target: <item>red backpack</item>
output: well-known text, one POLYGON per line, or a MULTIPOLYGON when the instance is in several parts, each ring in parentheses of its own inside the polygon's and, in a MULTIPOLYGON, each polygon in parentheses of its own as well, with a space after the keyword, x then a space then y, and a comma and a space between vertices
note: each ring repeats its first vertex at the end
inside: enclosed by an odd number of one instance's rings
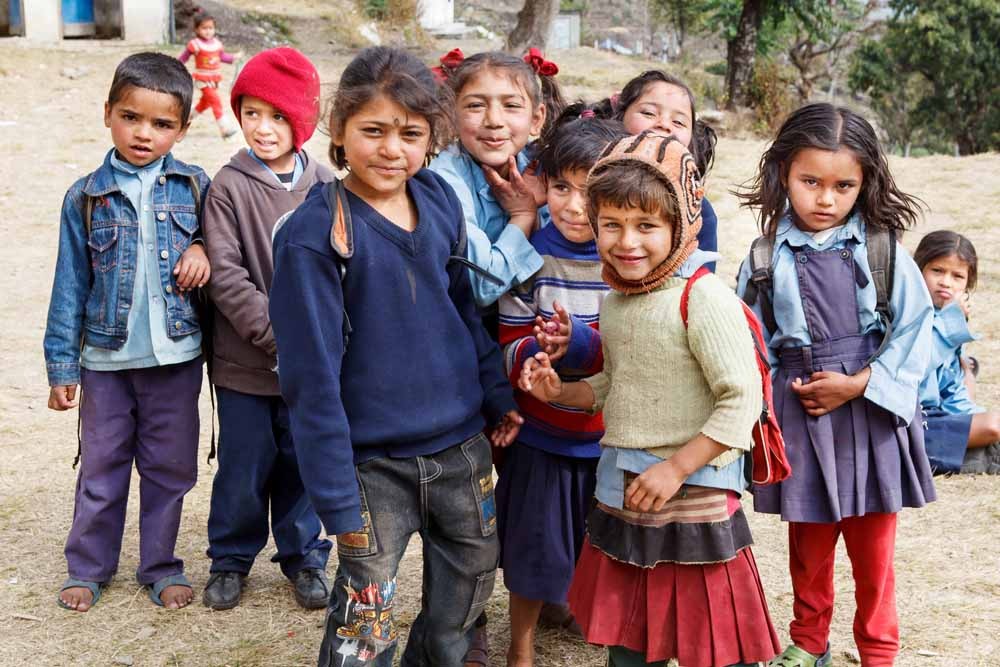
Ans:
MULTIPOLYGON (((783 481, 791 475, 791 469, 786 457, 783 436, 774 412, 772 387, 769 361, 766 352, 761 324, 751 309, 741 300, 742 307, 753 339, 761 379, 762 395, 762 412, 752 431, 753 445, 751 451, 751 462, 752 466, 749 481, 756 485, 768 485, 783 481)), ((695 282, 710 272, 702 266, 688 279, 681 297, 680 304, 681 316, 686 329, 688 324, 688 304, 691 289, 695 282)))

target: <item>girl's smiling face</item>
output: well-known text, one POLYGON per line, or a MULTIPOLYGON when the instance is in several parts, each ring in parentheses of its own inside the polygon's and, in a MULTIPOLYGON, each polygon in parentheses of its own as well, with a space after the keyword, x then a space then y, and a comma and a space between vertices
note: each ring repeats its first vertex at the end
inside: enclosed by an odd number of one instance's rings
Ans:
POLYGON ((509 157, 518 153, 526 146, 531 135, 538 135, 545 121, 544 104, 534 104, 526 89, 513 76, 509 76, 505 71, 493 68, 485 68, 465 83, 458 95, 457 104, 457 115, 459 139, 464 147, 478 163, 489 166, 497 170, 502 176, 506 176, 509 157))
POLYGON ((628 134, 638 134, 645 130, 650 129, 662 134, 674 136, 686 147, 690 149, 692 136, 693 118, 691 100, 685 90, 679 86, 661 81, 656 81, 646 86, 642 93, 625 111, 622 120, 628 134))
POLYGON ((405 193, 406 182, 423 166, 431 141, 431 126, 424 116, 408 113, 401 105, 384 95, 378 95, 345 120, 342 130, 334 132, 333 143, 343 147, 350 172, 346 180, 353 191, 364 199, 372 201, 388 199, 405 193))
POLYGON ((951 302, 965 296, 969 277, 969 265, 955 254, 949 254, 932 260, 926 263, 921 271, 931 296, 935 308, 939 309, 951 302))
POLYGON ((834 151, 816 148, 805 148, 795 153, 784 179, 784 183, 797 227, 808 232, 816 232, 835 227, 843 223, 851 212, 860 193, 863 182, 863 172, 861 164, 852 150, 845 148, 834 151))

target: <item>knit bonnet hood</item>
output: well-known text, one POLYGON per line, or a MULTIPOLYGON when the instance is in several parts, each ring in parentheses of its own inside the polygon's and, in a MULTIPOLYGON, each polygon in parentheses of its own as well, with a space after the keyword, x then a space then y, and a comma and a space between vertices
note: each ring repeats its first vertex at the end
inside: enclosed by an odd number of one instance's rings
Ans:
MULTIPOLYGON (((588 182, 612 165, 626 164, 649 171, 664 183, 676 202, 679 214, 677 219, 671 221, 673 229, 670 252, 665 260, 649 274, 638 280, 626 280, 607 262, 603 263, 602 276, 606 283, 614 289, 625 294, 648 293, 661 285, 674 274, 698 247, 697 235, 703 225, 701 212, 703 188, 694 157, 680 141, 671 136, 663 136, 647 130, 638 135, 623 138, 607 147, 589 173, 588 182)), ((591 222, 596 237, 598 232, 596 216, 592 216, 591 222)))

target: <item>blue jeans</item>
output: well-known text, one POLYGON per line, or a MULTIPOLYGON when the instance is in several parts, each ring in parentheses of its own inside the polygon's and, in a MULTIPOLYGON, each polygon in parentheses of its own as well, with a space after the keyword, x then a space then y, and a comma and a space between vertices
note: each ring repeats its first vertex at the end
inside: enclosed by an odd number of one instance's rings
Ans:
POLYGON ((486 438, 480 433, 467 441, 432 455, 401 459, 385 457, 364 462, 356 467, 361 497, 364 526, 360 531, 337 536, 339 566, 333 587, 319 659, 320 667, 390 667, 398 641, 393 614, 397 569, 412 534, 419 533, 423 547, 423 578, 421 610, 412 624, 401 667, 461 667, 475 623, 492 594, 499 552, 490 449, 486 438))
POLYGON ((213 484, 208 525, 210 571, 248 574, 257 555, 267 544, 269 511, 277 552, 272 561, 279 563, 283 574, 290 578, 304 568, 325 569, 332 545, 329 540, 320 539, 321 523, 304 491, 289 426, 288 410, 280 396, 259 396, 217 387, 220 427, 218 467, 213 484))

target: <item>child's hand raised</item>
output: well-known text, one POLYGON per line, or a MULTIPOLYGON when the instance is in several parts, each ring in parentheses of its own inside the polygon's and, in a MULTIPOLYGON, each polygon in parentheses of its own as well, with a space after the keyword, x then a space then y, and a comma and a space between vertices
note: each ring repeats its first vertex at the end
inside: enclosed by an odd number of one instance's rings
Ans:
POLYGON ((524 419, 517 410, 511 410, 505 414, 490 435, 491 442, 494 446, 503 448, 508 446, 514 442, 524 421, 524 419))
POLYGON ((563 384, 556 371, 552 368, 549 356, 544 352, 539 352, 531 359, 526 360, 522 367, 521 375, 518 382, 519 388, 529 393, 537 399, 544 402, 551 402, 557 400, 562 394, 563 384))
POLYGON ((956 296, 955 301, 962 311, 966 319, 969 320, 971 315, 971 303, 970 294, 967 292, 963 292, 956 296))
POLYGON ((553 301, 554 316, 546 321, 540 316, 536 316, 534 331, 538 343, 541 348, 548 356, 550 361, 554 362, 562 358, 567 353, 572 331, 572 319, 566 311, 557 301, 553 301))
POLYGON ((669 459, 651 466, 635 478, 626 489, 624 495, 624 502, 626 509, 642 512, 660 511, 668 500, 673 497, 684 483, 686 477, 669 459))
POLYGON ((504 179, 494 168, 483 165, 484 174, 494 196, 510 217, 509 224, 515 224, 527 237, 531 235, 537 214, 537 206, 532 189, 517 170, 516 160, 515 156, 510 156, 508 167, 508 178, 504 179))
POLYGON ((521 175, 523 181, 533 195, 536 209, 547 203, 547 188, 544 178, 538 174, 539 165, 537 160, 532 161, 521 175))
POLYGON ((183 254, 175 266, 173 271, 178 288, 184 293, 198 287, 203 287, 209 280, 211 273, 210 264, 203 246, 199 243, 192 243, 183 254))
POLYGON ((816 372, 811 375, 807 384, 803 384, 800 378, 793 380, 791 389, 795 392, 806 411, 810 416, 817 417, 832 412, 844 404, 864 394, 871 372, 870 366, 854 375, 846 375, 841 373, 826 371, 816 372))
POLYGON ((54 386, 50 388, 50 395, 48 401, 48 408, 57 411, 64 411, 78 406, 79 402, 76 400, 77 388, 77 384, 65 385, 54 386))

